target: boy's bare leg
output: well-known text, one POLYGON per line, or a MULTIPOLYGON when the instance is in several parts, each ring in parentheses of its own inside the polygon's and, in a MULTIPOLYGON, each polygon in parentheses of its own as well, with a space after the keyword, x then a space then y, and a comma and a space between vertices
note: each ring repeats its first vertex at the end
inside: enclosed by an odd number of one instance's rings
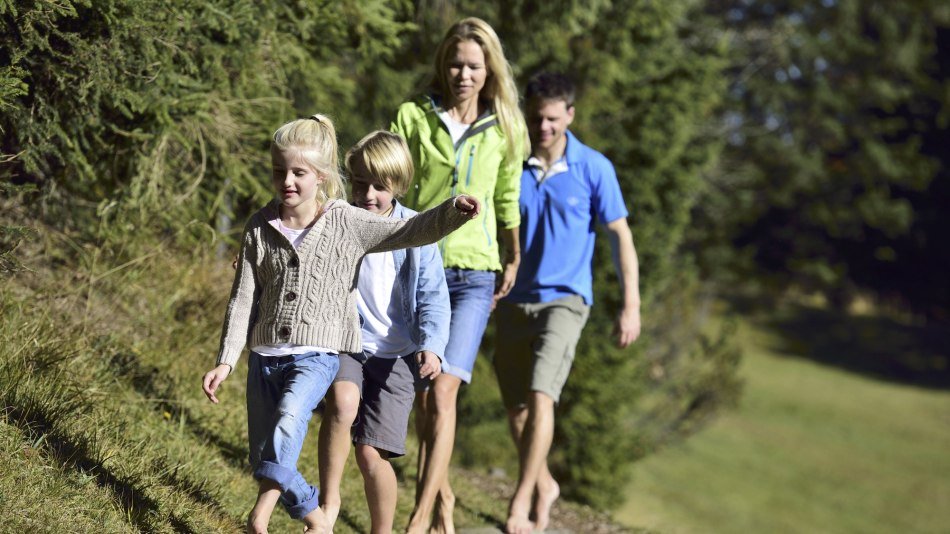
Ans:
POLYGON ((416 392, 415 404, 414 425, 418 442, 417 469, 416 473, 415 502, 419 501, 423 485, 423 476, 425 468, 428 448, 426 436, 428 427, 429 391, 416 392))
POLYGON ((320 489, 320 506, 325 513, 329 532, 332 530, 339 513, 341 505, 340 488, 345 464, 350 450, 351 436, 350 431, 358 411, 360 399, 359 387, 351 382, 341 381, 331 385, 326 400, 326 406, 319 430, 318 455, 320 489))
POLYGON ((397 500, 397 481, 394 469, 388 460, 389 453, 364 444, 358 444, 356 455, 358 464, 363 477, 366 497, 371 516, 371 533, 376 534, 388 534, 392 532, 397 500))
POLYGON ((257 500, 249 515, 246 527, 247 534, 266 534, 268 530, 268 526, 270 518, 281 494, 281 490, 279 486, 275 481, 267 479, 261 479, 259 483, 259 492, 257 500))
MULTIPOLYGON (((454 444, 456 424, 456 402, 461 379, 452 375, 442 374, 434 380, 428 393, 429 397, 426 401, 426 432, 421 441, 426 442, 425 461, 420 468, 419 483, 421 489, 417 486, 417 499, 406 532, 410 534, 427 533, 436 497, 443 487, 447 488, 446 499, 452 494, 448 482, 448 470, 454 444)), ((452 516, 439 514, 440 523, 436 530, 450 533, 454 532, 454 524, 452 516)))
POLYGON ((506 522, 506 531, 510 534, 530 534, 534 529, 543 530, 549 522, 551 508, 559 495, 559 488, 547 468, 547 456, 553 439, 554 419, 554 401, 547 395, 536 391, 531 393, 526 411, 513 410, 509 415, 510 426, 519 450, 519 480, 515 493, 510 501, 509 516, 506 522), (532 498, 536 487, 538 491, 538 497, 532 508, 532 498), (531 521, 530 515, 535 515, 536 524, 531 521))

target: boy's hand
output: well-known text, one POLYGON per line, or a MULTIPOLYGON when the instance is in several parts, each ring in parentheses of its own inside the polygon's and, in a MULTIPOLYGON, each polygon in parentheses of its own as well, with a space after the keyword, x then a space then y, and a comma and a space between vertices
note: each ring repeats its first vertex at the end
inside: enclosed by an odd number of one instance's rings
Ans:
POLYGON ((419 375, 421 379, 429 378, 430 379, 434 379, 441 374, 441 362, 437 355, 430 351, 425 350, 417 352, 415 356, 418 365, 419 375))
POLYGON ((216 390, 231 372, 231 366, 225 364, 221 364, 216 367, 204 375, 203 380, 203 390, 204 392, 211 402, 216 404, 220 402, 215 395, 216 390))
POLYGON ((454 203, 454 207, 462 213, 468 216, 469 219, 473 219, 481 212, 481 204, 478 199, 470 195, 463 194, 456 197, 454 203))

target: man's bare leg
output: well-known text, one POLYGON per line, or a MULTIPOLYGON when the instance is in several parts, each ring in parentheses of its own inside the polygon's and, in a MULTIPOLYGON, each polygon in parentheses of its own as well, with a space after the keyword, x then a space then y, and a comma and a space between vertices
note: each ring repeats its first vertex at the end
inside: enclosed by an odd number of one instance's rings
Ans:
MULTIPOLYGON (((416 504, 411 516, 406 532, 412 534, 427 533, 437 494, 444 492, 443 502, 454 505, 454 498, 448 480, 448 470, 455 439, 457 394, 462 380, 452 375, 442 374, 433 381, 424 404, 427 410, 425 414, 426 426, 425 432, 419 443, 425 443, 425 455, 424 462, 420 461, 420 471, 417 479, 416 504)), ((439 516, 440 524, 435 528, 441 532, 454 533, 454 524, 451 513, 439 516)))
POLYGON ((259 483, 259 492, 257 500, 249 515, 246 527, 247 534, 266 534, 268 530, 268 526, 270 518, 281 494, 280 486, 274 481, 267 479, 261 479, 259 483))
POLYGON ((345 465, 350 450, 351 436, 350 430, 358 412, 360 398, 359 387, 351 382, 341 381, 331 385, 326 398, 326 406, 319 430, 318 455, 320 489, 320 506, 325 514, 328 525, 328 532, 332 530, 339 513, 341 505, 340 488, 345 465))
POLYGON ((559 494, 559 489, 547 467, 547 458, 553 438, 554 420, 554 401, 546 394, 534 391, 529 398, 527 410, 513 410, 509 412, 509 422, 513 436, 518 444, 520 468, 517 488, 510 502, 509 515, 506 525, 506 531, 510 534, 530 534, 534 529, 543 530, 549 521, 551 507, 559 494), (533 493, 538 488, 538 500, 533 502, 533 493), (530 515, 535 515, 536 524, 531 521, 530 515))
POLYGON ((389 453, 364 444, 357 444, 357 461, 363 477, 366 497, 371 516, 371 533, 376 534, 390 534, 392 530, 397 500, 397 481, 394 469, 388 460, 389 453))

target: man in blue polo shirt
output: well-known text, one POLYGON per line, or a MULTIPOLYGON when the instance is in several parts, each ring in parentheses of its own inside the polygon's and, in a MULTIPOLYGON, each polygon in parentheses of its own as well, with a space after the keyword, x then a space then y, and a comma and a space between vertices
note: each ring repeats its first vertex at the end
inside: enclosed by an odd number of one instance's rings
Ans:
POLYGON ((593 300, 592 267, 596 223, 604 224, 611 243, 624 304, 617 318, 615 331, 619 347, 626 347, 639 336, 640 322, 637 257, 627 220, 627 212, 613 165, 605 156, 581 143, 568 129, 574 117, 574 85, 565 76, 544 73, 533 78, 526 88, 526 117, 533 151, 521 175, 521 230, 522 260, 514 286, 507 298, 499 301, 496 313, 496 348, 494 365, 520 460, 519 483, 510 503, 506 531, 515 534, 543 531, 549 522, 551 507, 559 495, 559 487, 548 469, 547 458, 553 438, 555 407, 572 365, 575 348, 593 300))

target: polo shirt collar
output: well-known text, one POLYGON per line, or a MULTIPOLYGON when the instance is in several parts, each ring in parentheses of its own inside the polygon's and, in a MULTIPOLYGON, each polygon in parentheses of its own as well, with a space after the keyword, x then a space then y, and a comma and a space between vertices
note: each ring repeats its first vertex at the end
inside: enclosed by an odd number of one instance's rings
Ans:
POLYGON ((564 154, 546 171, 543 171, 543 166, 540 160, 534 156, 530 156, 526 162, 536 180, 541 183, 552 177, 569 171, 569 165, 571 161, 576 161, 577 156, 576 139, 568 129, 565 133, 567 140, 564 154))

